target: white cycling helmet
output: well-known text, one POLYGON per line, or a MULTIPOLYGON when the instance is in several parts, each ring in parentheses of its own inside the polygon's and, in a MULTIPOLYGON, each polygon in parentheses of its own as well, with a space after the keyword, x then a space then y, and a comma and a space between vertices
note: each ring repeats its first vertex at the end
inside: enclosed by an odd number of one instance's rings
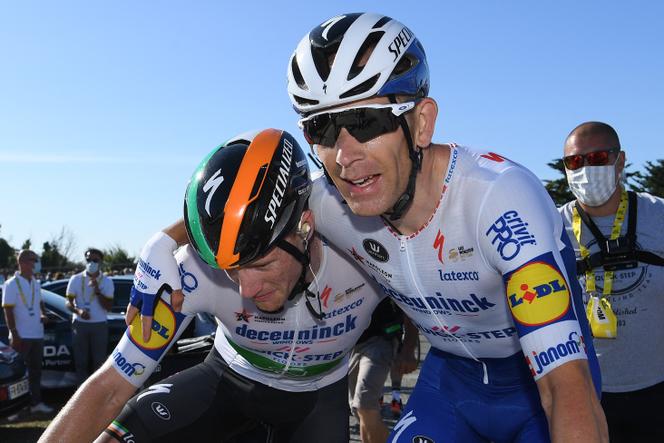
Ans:
POLYGON ((426 97, 429 89, 429 73, 424 49, 411 31, 403 24, 387 16, 373 13, 355 13, 336 16, 315 27, 299 43, 288 65, 288 92, 296 112, 305 114, 346 103, 375 96, 407 95, 413 97, 426 97), (374 47, 367 58, 367 50, 374 47))

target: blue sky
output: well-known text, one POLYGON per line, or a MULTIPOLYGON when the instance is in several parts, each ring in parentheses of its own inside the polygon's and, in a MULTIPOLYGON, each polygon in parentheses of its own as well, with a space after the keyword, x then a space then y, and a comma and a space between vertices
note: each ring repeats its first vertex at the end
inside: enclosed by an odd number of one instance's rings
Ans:
POLYGON ((467 2, 419 1, 260 2, 146 1, 82 2, 0 2, 0 167, 2 172, 0 234, 16 247, 29 237, 37 250, 65 226, 76 238, 76 260, 88 245, 106 248, 117 244, 136 255, 150 234, 181 216, 184 191, 190 175, 202 156, 229 137, 254 128, 277 127, 291 131, 304 145, 285 89, 287 60, 302 36, 322 21, 339 13, 369 10, 385 13, 405 23, 425 45, 431 70, 431 94, 440 104, 435 141, 453 141, 479 149, 490 149, 522 163, 544 179, 555 176, 545 163, 561 155, 563 139, 574 126, 586 120, 606 121, 616 128, 634 169, 641 169, 645 161, 664 157, 659 141, 664 113, 662 3, 646 1, 467 2))

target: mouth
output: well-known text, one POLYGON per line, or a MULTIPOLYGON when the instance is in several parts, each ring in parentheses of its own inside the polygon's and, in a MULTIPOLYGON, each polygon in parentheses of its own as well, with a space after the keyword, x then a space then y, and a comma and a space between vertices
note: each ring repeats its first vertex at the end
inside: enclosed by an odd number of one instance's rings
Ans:
POLYGON ((254 302, 257 303, 264 303, 269 301, 272 297, 274 293, 274 291, 270 291, 270 292, 253 297, 254 302))
POLYGON ((366 191, 369 187, 377 182, 380 177, 380 174, 373 174, 351 179, 343 178, 344 182, 348 184, 351 190, 352 191, 361 192, 366 191))

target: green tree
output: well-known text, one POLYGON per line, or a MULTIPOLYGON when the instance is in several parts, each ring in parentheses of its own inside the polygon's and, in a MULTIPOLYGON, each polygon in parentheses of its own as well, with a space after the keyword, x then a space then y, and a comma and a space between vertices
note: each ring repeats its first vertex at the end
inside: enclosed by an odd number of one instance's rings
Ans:
POLYGON ((104 256, 103 265, 106 270, 120 270, 127 267, 133 268, 135 260, 135 257, 130 256, 128 252, 118 245, 115 245, 103 250, 104 256))
POLYGON ((29 238, 25 240, 21 247, 22 250, 27 249, 31 249, 32 244, 30 239, 29 238))
POLYGON ((58 243, 47 242, 43 243, 43 250, 41 256, 42 265, 45 270, 60 270, 69 268, 75 265, 69 259, 60 252, 58 243))
POLYGON ((659 159, 654 162, 647 161, 645 167, 645 173, 638 175, 635 179, 639 186, 639 190, 644 191, 659 197, 664 197, 664 159, 659 159))
POLYGON ((15 268, 16 264, 16 260, 15 251, 4 238, 0 237, 0 269, 11 269, 15 268))

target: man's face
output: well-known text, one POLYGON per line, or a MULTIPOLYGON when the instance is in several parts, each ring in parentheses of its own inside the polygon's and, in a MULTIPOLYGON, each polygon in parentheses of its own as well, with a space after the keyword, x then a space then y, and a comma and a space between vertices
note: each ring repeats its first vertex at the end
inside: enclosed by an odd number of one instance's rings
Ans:
MULTIPOLYGON (((358 215, 367 216, 379 215, 390 211, 407 186, 411 166, 406 139, 400 127, 392 132, 381 135, 363 143, 359 142, 345 129, 341 130, 334 146, 315 145, 317 154, 338 189, 352 211, 358 215)), ((364 104, 389 103, 386 97, 358 101, 354 105, 359 107, 364 104)), ((340 108, 348 108, 347 104, 340 108)))
POLYGON ((102 259, 101 255, 95 252, 91 252, 87 254, 86 255, 86 262, 92 262, 101 263, 102 259))
MULTIPOLYGON (((290 254, 278 247, 274 247, 268 254, 247 265, 226 271, 228 275, 239 287, 241 297, 252 299, 260 311, 275 312, 280 310, 286 302, 301 274, 302 265, 290 254)), ((285 240, 295 244, 295 235, 291 233, 285 240)))

